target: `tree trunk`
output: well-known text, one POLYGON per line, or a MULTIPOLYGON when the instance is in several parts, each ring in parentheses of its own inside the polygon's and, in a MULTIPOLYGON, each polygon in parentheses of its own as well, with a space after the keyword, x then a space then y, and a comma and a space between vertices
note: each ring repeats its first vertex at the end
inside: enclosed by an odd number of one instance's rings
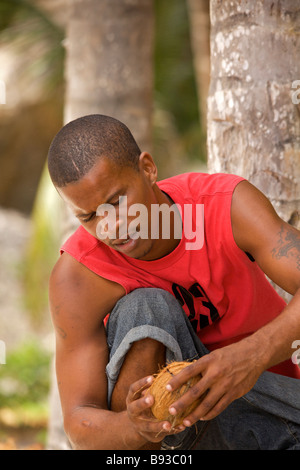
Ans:
POLYGON ((255 2, 244 0, 237 2, 211 0, 211 80, 208 104, 208 167, 211 172, 235 173, 246 177, 269 197, 279 215, 285 220, 295 225, 299 224, 300 168, 300 127, 299 106, 292 97, 296 92, 291 88, 294 81, 300 78, 300 62, 299 58, 300 42, 299 30, 300 20, 300 3, 292 0, 259 0, 255 2))
MULTIPOLYGON (((66 48, 66 82, 65 123, 84 115, 97 113, 110 115, 122 121, 129 127, 141 148, 150 152, 152 142, 151 131, 153 76, 153 61, 154 17, 152 0, 73 0, 70 4, 70 13, 67 27, 66 48)), ((50 406, 50 417, 48 441, 48 449, 69 449, 70 445, 63 431, 62 416, 54 369, 53 367, 50 406)), ((68 213, 65 217, 65 238, 76 226, 75 219, 68 213)))
POLYGON ((66 42, 67 54, 66 74, 67 88, 65 122, 85 114, 100 113, 115 117, 123 122, 132 130, 139 145, 144 149, 148 149, 151 144, 151 128, 153 77, 153 65, 152 61, 154 28, 153 0, 74 0, 72 4, 71 13, 67 30, 67 38, 66 42))

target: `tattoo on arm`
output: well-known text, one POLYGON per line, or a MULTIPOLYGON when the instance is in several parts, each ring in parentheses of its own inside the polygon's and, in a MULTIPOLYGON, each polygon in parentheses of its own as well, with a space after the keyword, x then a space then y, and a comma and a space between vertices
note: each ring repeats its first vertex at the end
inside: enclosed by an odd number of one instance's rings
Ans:
POLYGON ((279 236, 276 247, 272 251, 272 258, 279 259, 283 257, 289 258, 293 258, 296 262, 297 269, 300 270, 300 234, 293 230, 288 230, 283 225, 278 235, 279 236))

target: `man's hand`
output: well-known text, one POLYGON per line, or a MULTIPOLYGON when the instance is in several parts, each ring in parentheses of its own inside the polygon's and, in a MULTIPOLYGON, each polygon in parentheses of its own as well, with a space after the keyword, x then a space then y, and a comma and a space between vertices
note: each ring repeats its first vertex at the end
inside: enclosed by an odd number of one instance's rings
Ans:
POLYGON ((159 421, 154 418, 151 412, 151 407, 154 402, 154 397, 146 392, 153 381, 153 377, 151 376, 140 379, 130 386, 126 402, 128 416, 136 432, 145 439, 145 442, 159 442, 163 440, 166 435, 173 434, 183 431, 186 427, 182 425, 173 429, 169 421, 159 421))
POLYGON ((221 413, 230 403, 244 395, 254 386, 259 376, 264 370, 255 346, 255 343, 248 339, 236 343, 214 351, 204 356, 187 367, 169 381, 167 388, 170 391, 177 389, 194 376, 201 374, 202 378, 179 399, 170 406, 170 414, 175 415, 179 412, 181 412, 202 395, 206 394, 205 398, 195 410, 184 419, 183 424, 186 426, 190 426, 199 420, 211 420, 221 413))

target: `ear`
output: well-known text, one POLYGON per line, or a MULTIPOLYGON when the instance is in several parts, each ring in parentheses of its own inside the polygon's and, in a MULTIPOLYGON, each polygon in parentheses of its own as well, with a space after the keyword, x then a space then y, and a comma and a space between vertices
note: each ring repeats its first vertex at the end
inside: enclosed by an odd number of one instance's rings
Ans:
POLYGON ((142 152, 139 158, 139 168, 140 170, 145 176, 153 187, 157 180, 157 168, 152 157, 149 153, 145 152, 142 152))

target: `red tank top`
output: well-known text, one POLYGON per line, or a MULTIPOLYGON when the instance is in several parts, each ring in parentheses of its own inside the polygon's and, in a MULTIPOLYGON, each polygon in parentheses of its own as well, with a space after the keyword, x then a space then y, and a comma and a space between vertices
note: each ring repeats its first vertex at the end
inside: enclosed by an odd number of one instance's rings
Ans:
MULTIPOLYGON (((171 253, 160 259, 147 261, 133 259, 110 248, 89 234, 81 225, 62 247, 61 253, 65 251, 98 275, 122 285, 127 293, 137 288, 156 287, 164 289, 175 296, 188 316, 191 323, 198 336, 208 349, 212 350, 235 342, 249 335, 277 316, 285 308, 285 303, 273 288, 254 260, 237 246, 233 237, 231 222, 231 198, 236 185, 244 179, 235 175, 224 174, 186 173, 159 182, 158 186, 181 208, 183 225, 182 237, 177 247, 171 253), (184 222, 184 212, 193 208, 193 230, 196 229, 197 214, 195 210, 196 204, 203 204, 204 214, 204 233, 203 246, 199 249, 186 249, 191 240, 186 238, 184 222)), ((300 378, 300 369, 291 359, 269 369, 279 374, 300 378)))

